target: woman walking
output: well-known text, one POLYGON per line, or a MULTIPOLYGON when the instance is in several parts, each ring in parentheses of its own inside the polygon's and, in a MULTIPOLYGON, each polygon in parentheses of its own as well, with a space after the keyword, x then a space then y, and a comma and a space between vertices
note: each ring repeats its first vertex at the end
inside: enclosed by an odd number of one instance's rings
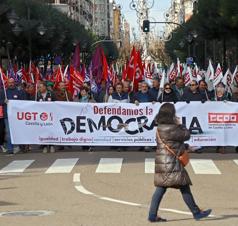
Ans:
POLYGON ((212 210, 210 209, 203 211, 196 204, 190 189, 191 181, 188 174, 186 170, 178 159, 178 156, 181 156, 186 148, 188 148, 188 145, 184 144, 184 141, 189 140, 190 136, 190 132, 182 125, 181 125, 176 117, 174 105, 170 103, 166 103, 161 106, 158 114, 156 119, 158 124, 157 133, 157 146, 155 162, 155 166, 154 185, 157 187, 153 195, 149 212, 148 220, 151 222, 162 222, 167 220, 162 218, 157 215, 160 203, 167 189, 168 188, 172 188, 179 189, 182 194, 183 199, 193 215, 194 219, 198 220, 202 218, 206 217, 210 214, 212 210), (173 155, 168 149, 168 148, 174 152, 173 155))

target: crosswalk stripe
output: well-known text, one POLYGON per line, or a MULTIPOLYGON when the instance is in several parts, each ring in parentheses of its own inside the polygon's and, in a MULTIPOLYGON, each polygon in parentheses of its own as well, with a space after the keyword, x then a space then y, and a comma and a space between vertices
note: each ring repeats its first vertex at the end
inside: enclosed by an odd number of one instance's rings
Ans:
POLYGON ((217 167, 213 161, 214 160, 204 159, 206 160, 202 159, 191 159, 190 162, 192 167, 195 174, 221 174, 220 170, 217 167))
POLYGON ((234 160, 234 161, 238 166, 238 160, 234 160))
POLYGON ((11 173, 20 173, 24 172, 26 168, 30 166, 35 160, 15 160, 10 163, 5 167, 1 170, 0 169, 0 174, 11 173))
POLYGON ((45 173, 47 174, 62 173, 69 173, 71 172, 73 168, 76 164, 79 159, 80 158, 69 158, 65 159, 58 159, 49 167, 45 173))
POLYGON ((123 160, 123 158, 101 158, 97 168, 96 171, 96 173, 120 173, 121 171, 122 164, 123 160))
POLYGON ((146 158, 145 161, 145 173, 149 174, 150 173, 154 173, 155 169, 155 159, 153 158, 146 158))

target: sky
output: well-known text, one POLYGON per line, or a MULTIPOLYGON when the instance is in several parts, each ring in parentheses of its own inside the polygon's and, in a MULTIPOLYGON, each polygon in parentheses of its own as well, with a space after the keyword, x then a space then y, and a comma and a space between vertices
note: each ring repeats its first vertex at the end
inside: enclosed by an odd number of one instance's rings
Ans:
MULTIPOLYGON (((153 8, 150 9, 149 14, 149 19, 155 21, 163 21, 165 20, 164 17, 165 12, 168 10, 171 4, 171 0, 154 0, 154 4, 153 8)), ((138 34, 138 29, 139 27, 137 21, 136 11, 131 9, 130 6, 130 2, 131 4, 132 0, 115 0, 116 4, 117 4, 121 5, 122 10, 122 14, 124 15, 126 20, 130 23, 130 28, 134 27, 136 30, 137 36, 138 34)), ((154 25, 156 26, 155 29, 156 34, 159 34, 163 29, 164 25, 154 25)), ((152 0, 147 0, 148 2, 152 2, 152 0)), ((139 0, 135 0, 137 1, 139 0)))

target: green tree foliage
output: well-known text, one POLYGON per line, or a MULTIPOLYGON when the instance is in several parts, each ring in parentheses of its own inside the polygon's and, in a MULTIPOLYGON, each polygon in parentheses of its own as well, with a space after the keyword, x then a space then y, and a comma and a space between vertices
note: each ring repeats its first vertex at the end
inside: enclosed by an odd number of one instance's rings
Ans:
POLYGON ((50 54, 63 54, 66 59, 68 60, 74 49, 73 42, 75 45, 78 41, 82 47, 84 45, 84 51, 88 52, 87 57, 90 58, 93 50, 90 45, 99 39, 91 31, 87 30, 78 22, 72 20, 62 13, 55 9, 51 6, 43 3, 45 1, 29 0, 1 0, 0 3, 0 26, 0 41, 11 42, 12 44, 11 53, 11 57, 17 55, 21 59, 29 62, 29 35, 30 35, 32 54, 33 57, 50 54), (12 31, 13 26, 8 22, 7 15, 13 8, 20 20, 17 22, 23 30, 19 36, 15 36, 12 31), (47 28, 46 34, 42 36, 38 34, 37 29, 41 23, 47 28), (28 16, 28 15, 30 16, 30 21, 28 16))
POLYGON ((185 28, 177 28, 176 33, 174 33, 173 38, 170 42, 166 43, 166 48, 167 52, 173 60, 177 56, 182 56, 184 59, 190 51, 192 56, 193 49, 197 50, 196 51, 196 56, 194 56, 201 65, 205 66, 208 58, 212 58, 214 62, 218 61, 222 62, 225 68, 228 62, 228 65, 237 63, 238 47, 238 7, 237 0, 199 0, 198 3, 197 8, 194 12, 194 14, 190 20, 183 24, 185 28), (193 39, 191 43, 188 43, 186 37, 195 29, 199 36, 195 39, 193 39), (186 43, 184 46, 178 45, 182 42, 186 43))

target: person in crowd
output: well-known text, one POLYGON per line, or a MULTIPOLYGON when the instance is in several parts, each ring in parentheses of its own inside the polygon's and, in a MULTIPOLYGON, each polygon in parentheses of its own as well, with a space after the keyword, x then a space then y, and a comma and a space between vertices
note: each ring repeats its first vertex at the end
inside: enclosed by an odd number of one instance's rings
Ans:
MULTIPOLYGON (((216 85, 215 90, 215 95, 212 100, 215 101, 229 101, 231 100, 231 96, 226 90, 225 85, 221 82, 220 82, 216 85)), ((216 152, 218 153, 225 154, 225 147, 223 146, 217 146, 216 148, 216 152)))
POLYGON ((214 101, 230 101, 231 99, 231 94, 228 92, 227 91, 225 85, 221 82, 220 82, 216 85, 215 90, 215 96, 211 99, 214 101))
POLYGON ((7 153, 11 155, 14 154, 14 146, 12 143, 10 133, 8 117, 7 112, 7 108, 8 100, 25 100, 26 98, 26 94, 21 90, 20 90, 16 87, 15 80, 12 78, 8 79, 8 80, 6 92, 7 97, 5 99, 5 104, 3 105, 4 113, 4 119, 6 136, 7 144, 7 153))
MULTIPOLYGON (((55 101, 56 100, 55 96, 53 92, 47 89, 47 83, 45 82, 40 82, 38 86, 37 99, 37 101, 41 102, 50 101, 48 102, 53 101, 55 101)), ((53 145, 42 145, 43 153, 47 153, 49 151, 52 153, 56 152, 55 151, 55 149, 53 145)))
MULTIPOLYGON (((200 92, 198 86, 198 82, 196 80, 192 80, 190 84, 188 89, 184 90, 184 93, 182 97, 182 101, 186 101, 188 104, 191 101, 201 101, 203 103, 207 100, 206 96, 204 92, 200 92)), ((197 153, 199 153, 199 154, 203 152, 203 148, 200 146, 194 146, 190 149, 197 153)))
MULTIPOLYGON (((102 103, 104 102, 104 98, 106 94, 107 89, 106 85, 106 81, 104 79, 101 83, 100 88, 100 92, 95 93, 93 96, 93 97, 97 103, 102 103)), ((89 90, 90 90, 89 86, 88 89, 89 90)), ((89 94, 90 96, 90 93, 89 94)))
MULTIPOLYGON (((79 102, 82 103, 87 103, 92 102, 90 103, 94 102, 94 99, 90 97, 89 90, 88 91, 87 87, 82 87, 82 89, 80 91, 79 98, 79 102)), ((90 146, 83 146, 82 149, 84 150, 88 150, 89 152, 93 151, 93 148, 90 146)))
POLYGON ((129 95, 128 93, 124 93, 123 91, 123 87, 121 83, 117 83, 115 88, 115 92, 113 92, 113 94, 109 97, 108 102, 111 103, 129 103, 130 101, 129 95))
POLYGON ((176 103, 178 101, 177 97, 170 84, 171 83, 166 83, 164 86, 163 92, 160 95, 158 99, 159 102, 172 102, 176 103))
POLYGON ((35 97, 36 95, 35 91, 35 87, 33 83, 27 83, 26 86, 25 90, 27 98, 26 99, 31 101, 35 101, 35 97))
MULTIPOLYGON (((231 101, 236 102, 238 102, 238 87, 233 87, 232 90, 232 94, 231 101)), ((238 147, 235 147, 235 150, 237 154, 238 152, 238 147)))
POLYGON ((187 147, 187 146, 184 142, 190 139, 190 133, 188 129, 179 123, 176 116, 176 111, 174 105, 170 103, 166 103, 162 105, 156 118, 158 124, 157 131, 157 147, 155 161, 155 166, 154 185, 157 187, 152 197, 151 205, 150 206, 148 220, 151 222, 163 222, 167 220, 158 216, 158 211, 160 203, 164 195, 168 188, 172 188, 179 189, 183 197, 184 201, 192 213, 195 220, 208 217, 212 210, 210 209, 204 211, 199 208, 195 201, 190 189, 190 185, 192 185, 190 178, 186 170, 182 165, 178 159, 166 149, 165 144, 169 146, 173 150, 177 156, 180 156, 187 147))
MULTIPOLYGON (((65 101, 70 102, 68 101, 73 101, 73 98, 71 93, 67 91, 66 87, 66 83, 63 81, 59 83, 55 91, 54 92, 56 101, 65 101)), ((65 146, 60 145, 62 146, 58 147, 58 150, 64 150, 65 148, 65 146)), ((71 148, 71 146, 67 146, 70 148, 71 148)))
POLYGON ((158 101, 160 86, 160 81, 158 77, 154 77, 156 78, 153 78, 152 83, 152 88, 149 89, 149 93, 151 97, 151 100, 156 102, 157 101, 158 101))
POLYGON ((191 101, 198 101, 205 102, 207 100, 206 96, 204 92, 202 93, 199 91, 198 86, 198 82, 196 80, 192 80, 189 86, 189 88, 185 90, 182 97, 182 101, 190 102, 191 101))
POLYGON ((152 102, 153 100, 153 99, 150 93, 149 94, 149 89, 148 85, 144 80, 141 85, 141 90, 136 93, 134 97, 134 103, 138 105, 139 103, 152 102))
POLYGON ((47 90, 48 90, 52 92, 54 91, 54 82, 48 81, 46 82, 47 90))
POLYGON ((56 101, 73 101, 73 98, 71 93, 66 90, 66 86, 65 82, 60 82, 58 85, 58 86, 54 93, 55 95, 56 101))
POLYGON ((82 87, 79 94, 79 102, 82 103, 87 103, 91 102, 91 103, 95 102, 94 100, 90 95, 89 91, 87 87, 82 87))
POLYGON ((173 88, 173 90, 175 93, 177 97, 178 101, 182 101, 182 99, 184 92, 184 81, 182 77, 177 77, 175 81, 175 83, 172 88, 173 88))
POLYGON ((131 89, 131 82, 128 80, 124 80, 122 84, 123 84, 123 91, 124 93, 128 93, 130 100, 131 103, 133 103, 134 98, 134 94, 132 90, 131 89))
POLYGON ((198 84, 199 84, 199 91, 204 95, 205 95, 207 101, 212 99, 214 95, 214 92, 212 91, 208 91, 208 87, 206 81, 204 80, 200 80, 198 84))
MULTIPOLYGON (((141 85, 141 91, 139 91, 135 94, 134 98, 134 102, 136 105, 140 105, 138 104, 141 103, 152 102, 153 100, 153 99, 150 94, 149 92, 149 88, 147 83, 144 80, 141 85)), ((149 147, 140 147, 139 150, 140 151, 146 150, 144 151, 149 152, 151 148, 149 147)))
POLYGON ((111 84, 108 88, 107 92, 104 97, 104 102, 107 103, 109 99, 109 97, 111 97, 114 91, 115 91, 113 86, 111 84))
POLYGON ((4 152, 6 152, 6 150, 4 147, 5 129, 4 120, 4 113, 3 108, 5 101, 5 97, 4 90, 0 88, 0 149, 4 152))
POLYGON ((138 90, 137 88, 138 92, 141 91, 143 81, 139 81, 138 84, 138 90))

